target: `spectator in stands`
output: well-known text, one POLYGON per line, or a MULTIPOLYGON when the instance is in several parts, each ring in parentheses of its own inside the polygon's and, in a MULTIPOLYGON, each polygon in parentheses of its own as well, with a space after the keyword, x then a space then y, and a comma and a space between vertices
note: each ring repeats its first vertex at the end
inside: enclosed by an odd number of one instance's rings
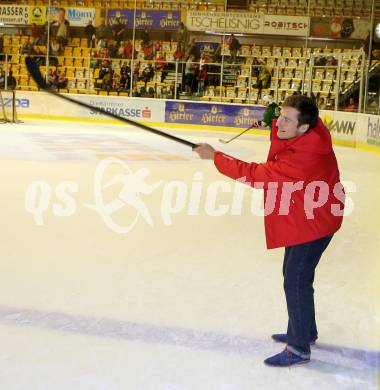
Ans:
POLYGON ((46 64, 46 51, 44 47, 42 48, 39 47, 41 46, 34 46, 33 49, 32 53, 36 62, 38 65, 39 66, 45 66, 46 64))
POLYGON ((51 40, 50 47, 50 51, 51 55, 55 56, 59 56, 61 53, 61 46, 55 37, 51 40))
POLYGON ((5 85, 5 73, 3 69, 0 69, 0 89, 4 89, 5 85))
POLYGON ((139 97, 141 96, 140 92, 136 86, 133 88, 132 95, 132 97, 139 97))
POLYGON ((183 22, 181 22, 177 31, 177 50, 185 54, 186 48, 188 43, 189 35, 188 31, 186 27, 183 22))
POLYGON ((152 64, 149 63, 144 69, 142 72, 142 74, 141 78, 145 83, 150 82, 154 75, 154 71, 152 65, 152 64))
MULTIPOLYGON (((184 52, 177 48, 173 54, 173 55, 175 61, 179 61, 180 59, 184 58, 185 54, 184 52)), ((182 65, 182 61, 181 64, 179 65, 182 65)))
POLYGON ((231 55, 230 60, 231 63, 236 63, 237 57, 238 52, 241 46, 241 45, 239 41, 234 35, 235 34, 231 34, 229 46, 230 54, 231 55))
POLYGON ((190 55, 186 63, 185 70, 185 91, 190 95, 193 90, 194 81, 195 75, 195 69, 196 71, 194 60, 195 62, 195 57, 192 55, 190 55))
POLYGON ((105 25, 105 23, 103 19, 102 22, 96 29, 96 33, 95 33, 97 41, 98 40, 103 39, 107 39, 110 35, 109 31, 109 27, 105 25))
MULTIPOLYGON (((102 60, 105 59, 109 59, 110 57, 109 51, 108 48, 102 48, 102 50, 101 48, 99 52, 98 50, 97 57, 102 60)), ((100 63, 102 62, 101 60, 100 63)))
POLYGON ((165 57, 163 53, 158 53, 156 58, 155 61, 155 67, 156 71, 162 71, 166 64, 166 62, 165 57))
POLYGON ((144 46, 148 46, 150 43, 150 37, 149 33, 147 29, 146 29, 142 31, 141 35, 142 45, 144 46))
POLYGON ((318 66, 325 66, 326 64, 326 57, 322 56, 315 58, 315 65, 318 66))
POLYGON ((259 63, 256 57, 253 57, 252 61, 251 76, 253 78, 258 78, 259 76, 260 70, 259 63))
POLYGON ((51 23, 48 21, 46 21, 42 29, 39 42, 40 45, 46 45, 48 40, 48 36, 52 37, 51 30, 51 23))
POLYGON ((0 36, 0 61, 4 61, 4 38, 2 34, 0 36))
POLYGON ((109 73, 112 74, 112 68, 109 60, 107 59, 103 59, 101 65, 99 72, 99 79, 103 79, 105 75, 109 73))
POLYGON ((263 67, 263 69, 262 67, 259 74, 258 85, 259 91, 260 91, 269 87, 270 85, 271 78, 271 74, 269 70, 267 68, 263 67))
POLYGON ((67 86, 68 80, 64 71, 60 70, 58 70, 56 84, 58 89, 66 88, 67 86))
POLYGON ((366 109, 367 109, 366 112, 372 114, 379 114, 378 109, 379 109, 378 102, 378 97, 376 100, 376 97, 372 96, 371 96, 368 101, 368 103, 366 109))
POLYGON ((135 65, 133 69, 133 84, 135 85, 138 80, 139 80, 140 72, 140 62, 138 61, 135 65))
POLYGON ((323 97, 319 99, 318 108, 322 110, 327 109, 327 106, 324 98, 323 97))
POLYGON ((125 40, 125 32, 126 34, 125 26, 122 22, 121 18, 120 17, 116 19, 116 22, 114 26, 113 25, 114 35, 114 39, 117 43, 117 46, 120 46, 121 42, 125 40))
POLYGON ((336 66, 337 64, 337 60, 332 56, 330 55, 326 57, 325 67, 326 66, 336 66))
POLYGON ((151 41, 148 45, 142 47, 142 48, 144 55, 144 60, 150 61, 153 60, 154 56, 154 54, 153 45, 151 41))
POLYGON ((108 72, 110 73, 106 73, 102 79, 102 90, 109 92, 112 89, 113 81, 112 73, 108 72))
POLYGON ((200 59, 198 71, 198 95, 202 95, 204 91, 204 89, 207 83, 208 71, 208 67, 206 57, 205 53, 204 55, 203 53, 200 59))
POLYGON ((172 88, 165 86, 163 86, 162 89, 161 93, 161 97, 165 99, 169 99, 173 98, 173 92, 172 88))
POLYGON ((160 52, 162 45, 161 46, 161 41, 155 41, 154 45, 153 46, 154 51, 154 55, 157 55, 158 52, 160 52))
POLYGON ((10 70, 7 77, 7 89, 13 90, 16 89, 17 83, 15 77, 13 76, 13 72, 14 71, 10 70))
POLYGON ((127 41, 125 45, 124 46, 124 51, 123 58, 131 59, 134 48, 133 43, 132 45, 131 41, 127 41))
POLYGON ((370 37, 371 35, 369 29, 366 34, 366 36, 362 44, 363 51, 364 51, 367 58, 367 59, 371 59, 370 46, 371 41, 370 37))
POLYGON ((124 43, 122 40, 120 47, 118 48, 117 57, 118 58, 125 58, 124 55, 124 43))
POLYGON ((349 112, 357 112, 358 108, 358 104, 357 100, 352 97, 351 96, 348 102, 348 103, 344 109, 344 111, 349 112))
POLYGON ((123 64, 120 71, 121 77, 120 83, 122 88, 128 90, 130 89, 131 75, 131 69, 128 63, 123 63, 123 64))
POLYGON ((155 90, 151 85, 148 89, 147 93, 147 97, 150 98, 155 98, 156 92, 155 90))
POLYGON ((34 54, 34 50, 31 37, 27 37, 27 39, 23 45, 21 51, 22 54, 26 54, 29 55, 34 54))
POLYGON ((87 45, 90 49, 91 48, 95 47, 95 38, 96 32, 95 28, 92 23, 92 21, 88 21, 90 22, 88 23, 84 30, 84 33, 87 39, 87 45))
POLYGON ((41 37, 41 33, 40 28, 35 24, 37 23, 33 23, 32 26, 31 30, 32 44, 34 45, 38 45, 40 41, 41 37))
POLYGON ((102 48, 103 49, 107 48, 107 40, 104 38, 102 38, 98 40, 96 47, 96 48, 99 52, 102 48))
POLYGON ((122 65, 121 69, 120 70, 120 74, 123 76, 129 76, 130 78, 131 70, 131 69, 128 62, 124 62, 122 65))
POLYGON ((213 62, 216 63, 220 63, 222 60, 222 45, 223 44, 219 43, 213 55, 213 62))
POLYGON ((121 84, 121 75, 116 73, 114 73, 112 80, 112 90, 119 92, 122 89, 121 84))
POLYGON ((118 54, 118 44, 116 42, 112 42, 108 45, 109 57, 112 58, 117 58, 118 54))
POLYGON ((52 69, 49 69, 48 78, 47 83, 50 88, 56 88, 57 75, 56 74, 52 69))
POLYGON ((66 19, 65 18, 66 12, 64 8, 60 8, 58 13, 58 17, 57 21, 53 22, 53 25, 57 26, 56 38, 62 47, 66 46, 68 44, 69 30, 70 25, 68 20, 66 19))
POLYGON ((188 58, 191 55, 193 55, 195 59, 197 56, 197 55, 196 39, 192 38, 191 42, 189 44, 186 48, 185 52, 188 58))

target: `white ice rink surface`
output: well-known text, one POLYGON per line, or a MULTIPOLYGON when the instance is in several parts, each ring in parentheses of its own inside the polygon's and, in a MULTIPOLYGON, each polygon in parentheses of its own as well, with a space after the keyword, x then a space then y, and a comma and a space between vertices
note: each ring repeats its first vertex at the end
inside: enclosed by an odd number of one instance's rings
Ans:
MULTIPOLYGON (((379 385, 380 347, 379 322, 380 278, 380 161, 379 156, 358 150, 335 147, 343 180, 355 182, 358 191, 350 194, 355 208, 334 238, 317 268, 315 294, 319 339, 312 351, 312 361, 306 365, 282 369, 265 367, 262 360, 284 348, 270 340, 270 334, 285 331, 287 316, 282 284, 282 249, 268 251, 265 246, 263 218, 250 211, 252 190, 245 188, 241 215, 212 216, 211 194, 217 180, 234 189, 235 183, 219 174, 211 162, 199 160, 190 149, 142 131, 124 127, 29 121, 24 124, 0 126, 1 219, 0 302, 0 390, 46 390, 138 390, 377 389, 379 385), (117 175, 130 175, 145 171, 147 185, 159 184, 139 195, 144 212, 139 215, 137 209, 117 199, 123 182, 109 183, 117 175), (99 211, 87 206, 96 204, 95 191, 113 211, 108 220, 99 211), (110 157, 121 160, 99 168, 99 161, 110 157), (95 172, 103 173, 103 179, 93 185, 95 172), (174 211, 170 215, 164 205, 170 205, 174 211), (118 228, 130 231, 117 233, 118 228)), ((193 133, 184 131, 177 134, 193 142, 206 141, 225 151, 248 161, 264 161, 270 143, 266 137, 247 135, 226 146, 218 142, 219 137, 228 138, 234 134, 193 133)), ((216 205, 232 205, 232 194, 219 192, 216 205)))

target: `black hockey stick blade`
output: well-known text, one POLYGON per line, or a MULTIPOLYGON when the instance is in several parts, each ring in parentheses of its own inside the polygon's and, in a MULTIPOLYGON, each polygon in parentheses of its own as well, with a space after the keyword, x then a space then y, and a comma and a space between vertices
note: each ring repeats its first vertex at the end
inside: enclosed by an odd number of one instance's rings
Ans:
POLYGON ((39 69, 39 67, 35 60, 31 57, 26 57, 25 61, 28 71, 35 81, 39 88, 57 97, 70 102, 81 106, 101 114, 142 129, 186 145, 194 148, 198 145, 186 140, 167 133, 151 127, 144 124, 127 118, 121 117, 111 112, 108 112, 99 108, 61 94, 51 89, 46 83, 39 69))

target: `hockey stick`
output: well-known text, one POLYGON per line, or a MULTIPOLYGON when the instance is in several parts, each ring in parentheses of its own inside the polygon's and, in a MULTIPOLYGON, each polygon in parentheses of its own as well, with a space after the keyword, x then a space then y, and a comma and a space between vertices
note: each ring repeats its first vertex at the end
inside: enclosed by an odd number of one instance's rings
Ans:
POLYGON ((167 138, 194 148, 198 145, 186 140, 164 132, 127 118, 121 117, 111 112, 108 112, 99 108, 85 103, 71 98, 65 95, 63 95, 51 89, 46 83, 39 69, 38 65, 34 59, 30 57, 26 57, 25 61, 28 71, 35 81, 39 88, 57 97, 78 105, 96 112, 103 115, 108 116, 115 119, 128 124, 138 127, 142 129, 167 138))
POLYGON ((228 140, 219 139, 220 142, 225 144, 229 143, 235 139, 239 137, 248 131, 252 129, 257 127, 258 126, 263 122, 259 121, 258 120, 257 125, 255 124, 248 128, 243 131, 235 136, 228 140))

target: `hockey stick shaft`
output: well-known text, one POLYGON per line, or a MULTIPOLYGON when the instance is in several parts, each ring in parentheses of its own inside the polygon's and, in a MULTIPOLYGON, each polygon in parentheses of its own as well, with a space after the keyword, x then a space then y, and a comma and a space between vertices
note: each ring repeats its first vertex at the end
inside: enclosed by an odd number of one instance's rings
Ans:
MULTIPOLYGON (((250 130, 254 129, 255 127, 256 129, 256 126, 252 126, 248 128, 239 133, 235 136, 228 140, 224 140, 220 139, 219 141, 223 143, 229 143, 235 139, 239 137, 250 130)), ((261 125, 261 121, 260 122, 259 120, 258 125, 261 125)))
POLYGON ((98 113, 112 118, 125 123, 138 127, 142 129, 164 137, 191 147, 194 148, 198 145, 191 142, 159 130, 151 127, 144 124, 127 118, 121 117, 111 112, 106 111, 99 108, 61 94, 51 89, 46 83, 39 69, 38 65, 34 59, 28 56, 25 60, 26 65, 29 72, 37 84, 39 88, 54 96, 80 106, 91 110, 98 113))

